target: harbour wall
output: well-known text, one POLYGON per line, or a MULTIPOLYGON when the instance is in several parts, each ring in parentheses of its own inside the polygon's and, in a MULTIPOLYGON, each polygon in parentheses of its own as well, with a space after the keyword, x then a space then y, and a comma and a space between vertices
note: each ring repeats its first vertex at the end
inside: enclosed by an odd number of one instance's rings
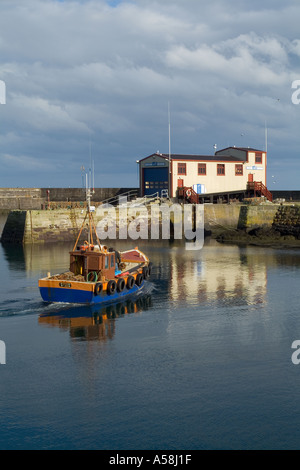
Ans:
MULTIPOLYGON (((50 210, 10 211, 2 235, 1 242, 6 243, 17 243, 21 244, 36 243, 48 243, 62 241, 75 241, 79 231, 83 224, 85 213, 80 209, 62 209, 58 210, 50 210)), ((288 206, 283 206, 275 204, 255 205, 209 205, 204 205, 204 222, 205 230, 213 236, 217 236, 225 230, 244 230, 249 231, 255 228, 271 228, 276 223, 282 226, 287 225, 287 219, 290 226, 300 227, 300 206, 296 206, 296 214, 290 217, 286 211, 291 210, 288 206)), ((103 219, 103 215, 95 211, 94 218, 96 226, 103 219)), ((128 228, 134 219, 132 214, 122 221, 128 228)), ((116 238, 118 238, 118 229, 121 218, 116 207, 115 212, 117 224, 117 231, 116 238)), ((87 239, 88 232, 85 226, 81 240, 87 239)), ((161 232, 162 218, 160 213, 159 223, 161 232)), ((149 216, 149 225, 151 222, 150 211, 149 216)))
MULTIPOLYGON (((45 207, 49 199, 53 207, 62 206, 69 202, 72 203, 84 202, 86 198, 85 190, 81 188, 0 188, 0 210, 39 210, 45 207)), ((93 195, 93 202, 97 203, 131 191, 139 192, 139 188, 95 188, 95 192, 93 195)), ((286 190, 288 191, 273 191, 273 199, 284 199, 288 202, 295 202, 300 201, 300 191, 286 190)))
POLYGON ((228 205, 212 204, 210 205, 205 205, 204 217, 205 227, 206 231, 210 232, 214 235, 217 235, 225 230, 249 230, 260 227, 265 228, 271 228, 277 212, 278 212, 280 205, 275 204, 257 205, 234 205, 236 204, 228 205))
MULTIPOLYGON (((52 203, 83 202, 86 200, 86 193, 84 189, 80 188, 0 188, 0 210, 41 210, 49 200, 52 203)), ((99 202, 132 191, 140 191, 136 188, 95 188, 95 191, 93 195, 93 202, 99 202)))

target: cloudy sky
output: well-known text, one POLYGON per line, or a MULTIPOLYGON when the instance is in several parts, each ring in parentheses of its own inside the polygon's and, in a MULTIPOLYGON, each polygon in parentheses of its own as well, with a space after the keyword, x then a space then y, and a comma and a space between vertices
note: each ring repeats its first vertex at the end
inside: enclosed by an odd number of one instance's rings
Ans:
POLYGON ((82 182, 81 167, 90 168, 90 155, 95 164, 95 186, 100 187, 138 186, 136 161, 157 151, 168 153, 168 102, 171 116, 171 149, 173 153, 214 154, 214 144, 220 149, 233 145, 265 149, 265 124, 268 129, 268 185, 271 189, 300 189, 300 105, 292 103, 292 83, 300 78, 300 0, 229 0, 158 0, 0 0, 0 78, 6 85, 6 105, 0 105, 0 187, 48 187, 63 186, 80 187, 82 182))

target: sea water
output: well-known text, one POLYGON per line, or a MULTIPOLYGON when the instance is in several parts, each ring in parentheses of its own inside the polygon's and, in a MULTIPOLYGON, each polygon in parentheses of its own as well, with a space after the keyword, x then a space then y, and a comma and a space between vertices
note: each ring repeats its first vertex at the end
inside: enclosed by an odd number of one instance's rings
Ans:
MULTIPOLYGON (((300 251, 270 248, 225 246, 209 239, 200 251, 186 251, 183 244, 150 242, 138 244, 153 261, 153 273, 143 295, 124 304, 117 304, 96 310, 73 305, 47 305, 42 302, 38 289, 38 279, 49 271, 54 274, 68 269, 70 245, 62 244, 43 246, 0 246, 0 340, 6 345, 6 364, 0 364, 0 449, 192 450, 205 449, 298 449, 300 445, 299 415, 300 411, 300 367, 292 362, 292 343, 300 338, 300 251)), ((131 247, 126 241, 120 248, 131 247)))

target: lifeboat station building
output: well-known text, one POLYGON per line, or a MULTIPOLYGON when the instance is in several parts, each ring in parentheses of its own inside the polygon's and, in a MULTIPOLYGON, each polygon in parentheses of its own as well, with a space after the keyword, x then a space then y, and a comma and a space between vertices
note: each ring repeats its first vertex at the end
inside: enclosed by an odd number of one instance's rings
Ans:
POLYGON ((251 148, 229 147, 218 151, 213 155, 194 155, 162 154, 157 152, 139 161, 140 187, 141 196, 151 196, 158 193, 160 197, 167 195, 171 198, 177 198, 192 199, 188 202, 213 202, 213 196, 227 196, 229 201, 230 196, 235 196, 241 199, 250 196, 263 196, 272 201, 272 196, 266 186, 267 152, 251 148))

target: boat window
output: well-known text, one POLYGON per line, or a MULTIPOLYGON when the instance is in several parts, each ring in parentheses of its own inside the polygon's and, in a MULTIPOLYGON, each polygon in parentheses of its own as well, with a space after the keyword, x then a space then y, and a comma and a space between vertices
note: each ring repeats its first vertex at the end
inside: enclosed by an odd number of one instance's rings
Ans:
POLYGON ((109 267, 109 257, 107 256, 105 256, 105 269, 108 269, 109 267))
POLYGON ((114 255, 111 255, 111 268, 115 267, 114 255))

